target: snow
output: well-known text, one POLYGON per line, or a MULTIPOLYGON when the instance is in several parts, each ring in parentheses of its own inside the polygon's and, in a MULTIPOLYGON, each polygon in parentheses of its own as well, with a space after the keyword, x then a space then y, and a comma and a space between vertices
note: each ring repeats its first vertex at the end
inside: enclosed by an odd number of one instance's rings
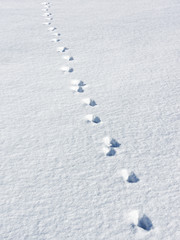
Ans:
POLYGON ((106 240, 133 240, 138 239, 149 240, 180 240, 179 222, 180 196, 179 137, 179 81, 180 5, 178 0, 60 0, 52 0, 48 3, 35 0, 0 0, 1 12, 1 47, 0 126, 1 142, 0 147, 1 171, 0 180, 1 184, 0 193, 0 239, 25 240, 65 240, 69 239, 106 240), (111 141, 113 138, 120 145, 114 149, 111 141), (78 86, 82 80, 87 86, 78 86), (45 24, 47 19, 50 26, 45 24))
POLYGON ((79 86, 85 86, 86 85, 83 81, 79 80, 72 80, 71 83, 72 85, 79 86))

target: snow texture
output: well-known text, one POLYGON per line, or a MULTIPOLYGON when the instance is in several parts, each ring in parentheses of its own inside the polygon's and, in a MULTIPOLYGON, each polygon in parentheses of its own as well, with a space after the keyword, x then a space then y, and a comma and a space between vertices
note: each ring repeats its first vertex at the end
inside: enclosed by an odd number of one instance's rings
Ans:
POLYGON ((1 12, 0 77, 0 157, 1 161, 0 172, 0 239, 5 240, 165 240, 180 240, 179 226, 180 194, 179 128, 180 74, 179 66, 180 48, 180 4, 178 0, 54 0, 47 2, 32 0, 0 0, 1 12))

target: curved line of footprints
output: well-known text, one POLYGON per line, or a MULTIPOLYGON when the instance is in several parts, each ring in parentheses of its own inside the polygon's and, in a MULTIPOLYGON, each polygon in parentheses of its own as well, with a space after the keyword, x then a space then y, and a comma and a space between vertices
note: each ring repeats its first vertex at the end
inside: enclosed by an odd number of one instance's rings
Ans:
MULTIPOLYGON (((136 228, 139 227, 147 231, 151 230, 153 227, 151 220, 144 214, 136 210, 130 212, 129 217, 133 231, 136 231, 136 228)), ((48 30, 54 38, 53 37, 50 41, 55 43, 59 43, 61 34, 59 33, 58 32, 56 27, 52 26, 53 15, 49 11, 50 8, 52 4, 49 2, 42 2, 43 8, 42 10, 43 14, 44 19, 45 17, 45 22, 43 22, 43 25, 48 26, 48 30)), ((106 136, 103 140, 103 146, 104 144, 103 151, 106 157, 107 156, 114 156, 116 153, 116 148, 120 147, 120 144, 115 139, 108 136, 106 136)), ((126 169, 122 169, 120 173, 121 177, 123 178, 125 182, 132 183, 136 183, 140 180, 139 179, 134 172, 130 172, 126 169)), ((72 80, 70 89, 74 92, 79 93, 84 93, 86 84, 83 81, 79 80, 72 80)), ((73 61, 74 57, 68 54, 65 53, 69 51, 69 48, 63 46, 59 46, 58 48, 57 46, 57 52, 63 53, 62 58, 68 61, 73 61)), ((88 114, 85 118, 87 122, 89 122, 93 124, 97 124, 101 123, 101 119, 97 116, 92 114, 88 114)), ((85 104, 90 106, 91 107, 95 107, 97 104, 95 100, 90 98, 85 98, 81 100, 85 104)), ((72 73, 74 70, 73 68, 67 65, 65 65, 60 68, 62 72, 68 73, 72 73)))

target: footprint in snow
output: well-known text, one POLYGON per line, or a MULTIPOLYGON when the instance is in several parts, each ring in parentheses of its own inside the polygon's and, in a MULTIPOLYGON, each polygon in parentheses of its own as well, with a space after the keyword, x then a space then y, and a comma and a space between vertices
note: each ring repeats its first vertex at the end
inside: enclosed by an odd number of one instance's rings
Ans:
POLYGON ((62 34, 58 33, 54 32, 56 33, 52 33, 53 36, 60 36, 62 34))
POLYGON ((57 50, 57 52, 64 52, 68 50, 68 48, 66 47, 58 47, 57 50))
POLYGON ((114 156, 116 153, 117 152, 113 149, 119 147, 120 145, 115 139, 108 136, 107 136, 103 138, 103 140, 105 147, 103 149, 105 155, 108 156, 114 156))
POLYGON ((51 25, 51 23, 49 22, 44 22, 43 25, 51 25))
POLYGON ((94 100, 90 98, 86 98, 82 100, 85 104, 93 107, 97 105, 95 101, 96 100, 94 100))
POLYGON ((114 148, 105 146, 103 149, 103 151, 106 157, 107 156, 114 156, 116 154, 116 150, 115 152, 114 148))
POLYGON ((52 21, 54 19, 50 17, 46 17, 48 18, 45 18, 45 20, 52 21))
POLYGON ((50 7, 51 4, 48 2, 44 2, 40 4, 44 5, 42 6, 46 8, 49 7, 50 7))
POLYGON ((51 42, 60 42, 60 39, 54 38, 55 39, 51 39, 51 42))
POLYGON ((77 86, 81 86, 81 87, 86 85, 83 81, 79 80, 72 80, 71 83, 72 85, 77 86))
POLYGON ((66 55, 62 57, 64 58, 64 59, 69 61, 73 61, 75 59, 71 56, 66 55))
POLYGON ((63 72, 69 72, 70 73, 74 71, 73 68, 72 68, 68 66, 62 66, 61 69, 63 72))
POLYGON ((48 8, 43 8, 42 10, 43 12, 47 12, 48 10, 48 8))
POLYGON ((73 92, 77 92, 82 93, 84 92, 84 89, 81 87, 85 86, 84 82, 79 80, 72 80, 71 82, 72 86, 71 89, 73 92))
POLYGON ((87 122, 92 122, 96 124, 100 123, 101 121, 101 119, 99 117, 92 114, 88 114, 90 115, 86 115, 87 122))
POLYGON ((145 230, 146 231, 150 231, 153 227, 152 221, 150 219, 146 214, 140 214, 139 211, 135 210, 133 211, 131 211, 129 215, 129 221, 131 222, 131 226, 134 228, 137 228, 138 227, 145 230))
POLYGON ((55 27, 52 27, 48 28, 48 31, 55 31, 57 29, 55 27))
POLYGON ((52 3, 48 2, 43 2, 40 4, 45 5, 50 5, 52 3))
POLYGON ((103 140, 104 144, 108 147, 111 147, 116 148, 120 146, 120 143, 119 145, 118 141, 115 140, 115 139, 108 136, 104 137, 103 140))
POLYGON ((52 15, 51 13, 46 12, 42 15, 45 17, 48 17, 52 15))
POLYGON ((135 174, 136 173, 132 172, 129 173, 127 169, 122 169, 121 171, 121 175, 125 182, 126 181, 130 183, 136 183, 140 180, 139 179, 135 174))
POLYGON ((50 5, 44 5, 44 8, 42 9, 49 9, 50 7, 50 5))
POLYGON ((147 231, 150 231, 151 230, 153 226, 151 221, 149 217, 144 214, 143 216, 139 218, 138 224, 138 228, 139 227, 147 231))
POLYGON ((72 86, 70 89, 74 92, 83 93, 84 91, 84 89, 80 86, 72 86))

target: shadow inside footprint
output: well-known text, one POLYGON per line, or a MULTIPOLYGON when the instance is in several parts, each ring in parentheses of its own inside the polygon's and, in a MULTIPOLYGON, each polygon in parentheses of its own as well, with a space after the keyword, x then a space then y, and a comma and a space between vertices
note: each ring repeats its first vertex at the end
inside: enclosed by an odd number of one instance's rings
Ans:
POLYGON ((101 122, 100 118, 96 116, 96 117, 93 118, 92 122, 96 123, 100 123, 101 122))
POLYGON ((106 136, 106 138, 105 136, 103 140, 105 144, 105 145, 111 147, 116 148, 120 146, 119 142, 115 140, 115 139, 108 136, 106 136))
POLYGON ((131 183, 135 183, 139 181, 139 178, 135 175, 134 171, 133 173, 132 171, 128 177, 127 182, 131 183))
POLYGON ((112 148, 104 148, 104 151, 106 156, 110 156, 110 157, 115 155, 116 153, 116 151, 112 148))
POLYGON ((92 106, 92 107, 97 105, 95 101, 91 99, 90 100, 89 105, 92 106))
POLYGON ((111 142, 112 147, 116 147, 114 148, 120 147, 120 143, 114 139, 112 139, 111 142))
POLYGON ((75 69, 71 68, 70 67, 69 72, 73 72, 74 70, 75 69))
POLYGON ((81 86, 77 88, 77 92, 81 93, 84 92, 83 88, 81 86))
POLYGON ((144 214, 142 217, 143 218, 140 218, 138 222, 138 226, 144 229, 144 230, 149 231, 152 229, 153 225, 150 219, 144 214))
POLYGON ((116 152, 112 147, 109 152, 108 151, 107 156, 113 156, 117 153, 116 152))
POLYGON ((63 52, 67 51, 69 49, 66 47, 64 47, 62 51, 63 52))

